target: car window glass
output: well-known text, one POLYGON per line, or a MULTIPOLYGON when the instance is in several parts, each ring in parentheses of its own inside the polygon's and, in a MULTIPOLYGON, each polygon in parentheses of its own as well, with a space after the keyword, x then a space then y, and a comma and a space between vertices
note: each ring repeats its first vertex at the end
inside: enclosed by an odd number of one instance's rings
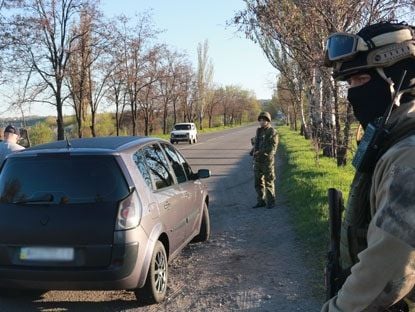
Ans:
POLYGON ((178 157, 179 161, 182 165, 185 171, 188 178, 189 179, 191 179, 193 175, 192 169, 188 163, 180 153, 176 149, 176 153, 178 157))
POLYGON ((0 174, 0 202, 5 203, 23 202, 50 196, 51 200, 50 204, 62 204, 108 202, 118 201, 128 195, 129 188, 117 163, 113 156, 53 156, 43 155, 38 157, 15 158, 7 160, 0 174))
POLYGON ((177 154, 175 150, 172 146, 166 144, 162 144, 163 147, 165 151, 167 157, 173 169, 177 179, 178 183, 182 183, 187 181, 186 173, 185 172, 183 166, 182 168, 182 163, 177 154))
POLYGON ((191 129, 191 125, 185 124, 178 124, 174 126, 174 130, 189 130, 191 129))
POLYGON ((173 184, 173 179, 169 171, 169 166, 167 161, 159 145, 154 143, 153 145, 144 147, 144 151, 145 159, 149 169, 151 175, 154 181, 157 190, 169 186, 173 184))
POLYGON ((152 182, 149 170, 146 164, 145 160, 144 153, 142 150, 138 150, 133 156, 133 159, 142 176, 145 181, 146 184, 151 188, 153 188, 152 182))

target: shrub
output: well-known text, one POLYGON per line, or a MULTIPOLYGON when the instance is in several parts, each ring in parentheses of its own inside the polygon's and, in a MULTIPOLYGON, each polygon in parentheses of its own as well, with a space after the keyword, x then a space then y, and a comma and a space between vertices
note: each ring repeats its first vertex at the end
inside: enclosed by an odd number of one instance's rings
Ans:
POLYGON ((29 129, 28 133, 31 144, 32 145, 36 145, 51 142, 55 140, 56 140, 56 136, 54 132, 48 124, 47 122, 38 122, 33 126, 29 129))

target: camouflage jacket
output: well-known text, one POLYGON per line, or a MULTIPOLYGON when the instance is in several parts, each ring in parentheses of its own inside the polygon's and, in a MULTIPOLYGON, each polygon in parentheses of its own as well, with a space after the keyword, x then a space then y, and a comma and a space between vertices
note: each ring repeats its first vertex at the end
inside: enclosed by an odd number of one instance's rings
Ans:
MULTIPOLYGON (((353 266, 350 275, 336 297, 333 298, 323 306, 322 311, 385 311, 387 307, 404 298, 410 307, 409 311, 415 311, 412 307, 412 301, 415 301, 415 164, 415 135, 411 135, 395 144, 379 159, 374 170, 370 192, 370 212, 371 218, 367 234, 367 248, 358 254, 358 263, 353 266)), ((398 125, 402 122, 415 117, 415 101, 400 105, 393 113, 389 123, 398 125)))
POLYGON ((278 135, 276 130, 271 126, 264 128, 259 127, 256 132, 255 142, 254 147, 254 152, 258 152, 257 156, 255 157, 257 161, 262 161, 271 158, 273 159, 277 149, 278 143, 278 135))

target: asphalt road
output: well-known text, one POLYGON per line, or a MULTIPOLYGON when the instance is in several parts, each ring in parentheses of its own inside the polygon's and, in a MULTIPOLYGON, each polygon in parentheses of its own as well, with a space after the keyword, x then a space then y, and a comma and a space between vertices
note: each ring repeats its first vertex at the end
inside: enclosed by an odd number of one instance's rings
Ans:
POLYGON ((313 298, 312 291, 315 275, 308 269, 303 261, 304 253, 288 221, 287 209, 280 195, 275 209, 251 209, 256 202, 253 184, 253 173, 251 159, 248 153, 250 149, 250 138, 255 135, 255 125, 200 136, 198 144, 192 145, 181 143, 177 146, 188 159, 194 171, 201 168, 211 169, 212 177, 204 181, 210 192, 210 207, 212 234, 210 242, 190 245, 170 265, 168 297, 164 303, 151 306, 141 306, 131 292, 123 291, 51 291, 41 294, 14 293, 6 297, 0 297, 0 311, 155 311, 314 311, 318 311, 320 304, 318 299, 313 298))

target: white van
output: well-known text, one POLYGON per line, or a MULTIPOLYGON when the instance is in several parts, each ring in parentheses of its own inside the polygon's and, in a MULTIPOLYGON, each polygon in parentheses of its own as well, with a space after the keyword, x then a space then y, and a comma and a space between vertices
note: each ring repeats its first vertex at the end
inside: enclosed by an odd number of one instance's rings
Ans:
POLYGON ((170 137, 170 142, 173 144, 182 141, 183 141, 190 143, 188 144, 197 143, 197 129, 194 123, 178 123, 176 124, 175 124, 171 132, 170 137))

